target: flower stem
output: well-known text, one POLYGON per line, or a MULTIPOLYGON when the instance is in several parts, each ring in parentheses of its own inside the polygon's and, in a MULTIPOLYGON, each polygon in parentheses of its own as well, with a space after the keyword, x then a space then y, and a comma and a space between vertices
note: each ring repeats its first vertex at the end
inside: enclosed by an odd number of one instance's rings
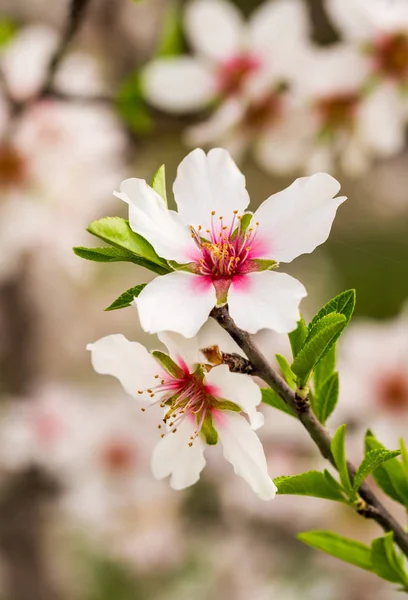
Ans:
MULTIPOLYGON (((327 429, 320 423, 312 412, 308 398, 300 398, 287 384, 284 380, 271 366, 253 342, 250 335, 239 328, 232 319, 229 314, 227 306, 213 309, 211 315, 229 334, 244 352, 248 358, 254 370, 284 401, 292 410, 303 425, 325 459, 329 460, 335 468, 335 464, 331 450, 331 437, 327 429)), ((370 518, 377 522, 386 532, 393 531, 395 541, 406 556, 408 556, 408 535, 401 526, 381 503, 368 485, 364 482, 359 489, 359 494, 365 501, 367 505, 366 509, 359 513, 366 518, 370 518)), ((356 474, 356 468, 349 462, 348 467, 351 478, 356 474)))

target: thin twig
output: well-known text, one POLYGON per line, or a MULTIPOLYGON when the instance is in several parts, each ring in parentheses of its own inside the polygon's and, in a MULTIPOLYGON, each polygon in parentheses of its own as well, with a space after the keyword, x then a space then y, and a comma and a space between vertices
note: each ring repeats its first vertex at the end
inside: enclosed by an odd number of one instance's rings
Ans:
MULTIPOLYGON (((336 467, 331 450, 331 437, 327 429, 321 425, 311 410, 308 400, 300 397, 291 389, 280 375, 271 367, 266 359, 257 348, 249 335, 238 327, 229 315, 228 308, 224 307, 213 309, 211 316, 226 330, 247 356, 257 374, 279 395, 297 416, 319 449, 323 457, 331 462, 336 467)), ((364 482, 359 489, 359 494, 368 505, 365 516, 374 519, 386 532, 393 531, 395 541, 407 557, 408 555, 408 535, 401 526, 381 503, 368 485, 364 482)), ((356 470, 352 464, 348 463, 350 477, 354 477, 356 470)))
POLYGON ((86 10, 91 0, 71 0, 68 16, 63 34, 57 47, 50 60, 44 82, 39 94, 40 97, 47 95, 52 88, 55 76, 72 40, 77 32, 81 24, 86 10))

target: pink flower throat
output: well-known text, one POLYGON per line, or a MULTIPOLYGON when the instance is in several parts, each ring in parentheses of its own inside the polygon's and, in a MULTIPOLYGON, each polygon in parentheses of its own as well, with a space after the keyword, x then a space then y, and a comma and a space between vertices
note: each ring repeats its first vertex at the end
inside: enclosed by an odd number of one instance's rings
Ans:
POLYGON ((222 95, 227 96, 235 94, 241 90, 249 76, 254 72, 258 70, 261 65, 261 62, 258 57, 244 53, 232 57, 223 62, 220 66, 218 74, 218 87, 222 95))
MULTIPOLYGON (((212 387, 204 383, 204 376, 200 373, 201 369, 198 369, 195 373, 191 373, 183 367, 184 375, 179 377, 175 377, 166 374, 165 378, 161 379, 159 384, 150 389, 137 391, 140 394, 147 393, 152 398, 159 394, 159 400, 152 402, 151 406, 159 404, 161 408, 168 408, 163 421, 170 429, 168 433, 176 433, 178 426, 186 419, 190 419, 196 422, 197 426, 189 442, 189 446, 192 446, 193 441, 199 435, 204 423, 206 416, 212 413, 216 400, 214 396, 215 391, 212 387)), ((157 428, 161 429, 163 425, 159 424, 157 428)), ((161 437, 163 438, 166 434, 162 432, 161 437)), ((154 377, 159 378, 158 374, 154 377)), ((146 410, 142 408, 143 413, 146 410)))
POLYGON ((257 230, 251 227, 247 229, 242 226, 242 217, 238 215, 238 211, 234 211, 230 227, 226 226, 222 216, 215 220, 216 213, 212 210, 211 217, 211 228, 205 231, 206 238, 201 235, 202 227, 195 228, 191 226, 191 234, 200 253, 197 265, 197 269, 200 274, 209 277, 213 280, 231 278, 235 275, 241 275, 249 271, 247 262, 250 257, 257 230))

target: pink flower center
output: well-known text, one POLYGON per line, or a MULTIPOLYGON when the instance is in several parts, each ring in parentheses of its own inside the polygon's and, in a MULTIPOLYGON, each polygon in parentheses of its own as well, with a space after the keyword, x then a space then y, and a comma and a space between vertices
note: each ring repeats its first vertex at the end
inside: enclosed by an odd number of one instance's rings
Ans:
POLYGON ((260 61, 257 57, 246 54, 242 54, 233 57, 223 62, 219 68, 218 77, 218 87, 221 94, 225 96, 229 96, 239 92, 250 75, 260 68, 260 61))
POLYGON ((280 118, 282 111, 282 94, 278 91, 266 95, 250 104, 243 115, 242 124, 243 128, 250 131, 250 132, 262 130, 265 126, 273 126, 280 118))
POLYGON ((350 128, 353 124, 356 108, 359 100, 357 94, 349 93, 323 98, 317 102, 317 109, 322 121, 323 128, 333 130, 348 128, 350 128))
POLYGON ((134 456, 133 449, 125 441, 117 439, 112 441, 105 446, 102 451, 102 462, 109 472, 114 473, 122 473, 127 471, 134 465, 134 456))
POLYGON ((229 279, 236 275, 244 274, 247 270, 247 262, 250 257, 257 230, 251 227, 247 229, 242 224, 242 217, 238 215, 238 211, 234 211, 230 226, 224 225, 224 219, 221 215, 217 220, 215 210, 211 214, 211 228, 205 231, 204 237, 201 233, 201 225, 196 229, 191 226, 192 236, 200 252, 200 257, 198 261, 198 272, 202 275, 210 277, 213 281, 221 279, 229 279))
POLYGON ((408 374, 401 371, 395 371, 384 374, 380 377, 377 384, 378 396, 379 402, 383 408, 392 412, 404 412, 408 411, 408 374))
POLYGON ((408 35, 404 33, 398 33, 392 35, 386 36, 380 39, 370 50, 375 62, 376 69, 383 74, 398 80, 403 80, 407 78, 408 74, 408 35))
MULTIPOLYGON (((163 421, 170 428, 169 433, 177 433, 177 428, 184 420, 189 419, 195 421, 197 426, 193 434, 190 439, 189 446, 191 446, 194 440, 200 433, 204 424, 206 417, 211 415, 217 401, 214 395, 215 391, 211 386, 204 384, 204 374, 203 370, 200 366, 194 373, 186 372, 181 377, 167 375, 162 379, 158 385, 146 390, 139 390, 139 394, 149 394, 150 398, 154 398, 156 394, 160 396, 159 400, 151 402, 150 406, 158 404, 163 408, 168 408, 163 421)), ((163 425, 159 424, 157 428, 161 429, 163 425)), ((162 432, 161 437, 163 438, 166 434, 162 432)), ((143 413, 146 410, 142 408, 143 413)))

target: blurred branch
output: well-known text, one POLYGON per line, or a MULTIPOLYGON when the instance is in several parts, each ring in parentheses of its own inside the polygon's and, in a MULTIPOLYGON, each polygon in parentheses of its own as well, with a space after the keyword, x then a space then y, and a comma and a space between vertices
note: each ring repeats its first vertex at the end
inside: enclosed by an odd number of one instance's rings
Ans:
POLYGON ((87 8, 91 0, 71 0, 69 10, 65 27, 58 46, 55 51, 50 60, 43 86, 39 93, 39 97, 46 95, 51 90, 54 79, 60 65, 69 47, 72 40, 80 27, 87 8))
POLYGON ((0 504, 0 550, 4 564, 7 589, 7 599, 12 600, 58 600, 60 596, 56 591, 49 577, 49 572, 43 562, 42 551, 42 510, 46 501, 54 498, 58 491, 55 482, 43 472, 31 466, 10 480, 7 489, 3 489, 0 504))
POLYGON ((44 97, 48 97, 59 100, 64 101, 80 104, 107 104, 111 105, 115 102, 115 98, 112 96, 100 94, 101 95, 74 94, 62 92, 55 89, 51 89, 43 94, 44 97))
MULTIPOLYGON (((336 467, 331 450, 331 437, 327 429, 321 425, 313 413, 307 398, 301 398, 291 389, 280 375, 271 367, 266 359, 257 348, 249 335, 238 327, 229 315, 228 308, 224 307, 213 309, 211 315, 230 335, 245 353, 257 374, 278 394, 297 416, 319 449, 323 457, 328 460, 336 467)), ((364 511, 359 513, 364 517, 374 519, 386 532, 393 531, 395 541, 407 557, 408 555, 408 534, 381 503, 367 484, 363 483, 358 491, 361 497, 367 505, 364 511)), ((348 467, 351 478, 355 475, 357 469, 349 462, 348 467)))

